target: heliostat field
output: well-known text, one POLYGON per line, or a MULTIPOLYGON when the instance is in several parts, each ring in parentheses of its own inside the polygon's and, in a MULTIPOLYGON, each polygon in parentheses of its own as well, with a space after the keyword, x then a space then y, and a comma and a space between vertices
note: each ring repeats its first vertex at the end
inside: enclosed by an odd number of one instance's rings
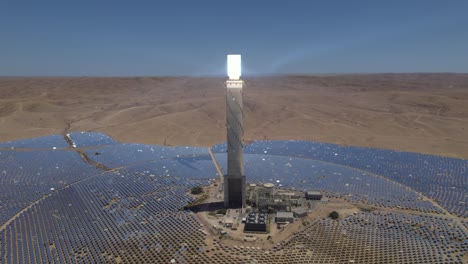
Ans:
POLYGON ((307 224, 303 230, 268 248, 252 246, 230 246, 222 242, 222 238, 210 239, 206 227, 192 211, 183 208, 194 199, 188 192, 192 187, 212 185, 220 176, 215 163, 226 173, 226 144, 211 147, 173 147, 120 143, 101 133, 72 132, 64 137, 57 135, 18 141, 0 143, 0 263, 233 263, 466 263, 468 256, 468 161, 431 155, 300 141, 258 141, 245 146, 244 153, 246 178, 249 183, 261 183, 272 182, 285 189, 298 190, 316 189, 321 191, 327 199, 338 199, 367 209, 359 212, 347 214, 340 219, 318 218, 307 224))

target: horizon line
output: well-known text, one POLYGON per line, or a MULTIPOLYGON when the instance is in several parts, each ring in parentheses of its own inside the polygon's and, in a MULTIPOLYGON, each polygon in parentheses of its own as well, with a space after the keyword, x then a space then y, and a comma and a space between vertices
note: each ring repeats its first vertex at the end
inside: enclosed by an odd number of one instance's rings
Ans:
MULTIPOLYGON (((144 77, 149 78, 153 77, 162 78, 226 78, 228 77, 224 75, 186 75, 180 74, 182 75, 0 75, 0 78, 93 78, 142 78, 144 77)), ((302 76, 306 77, 308 76, 312 77, 317 76, 333 76, 356 75, 398 75, 421 74, 468 74, 468 72, 420 72, 414 71, 416 72, 352 72, 330 73, 298 73, 266 74, 254 74, 250 75, 248 74, 241 76, 246 78, 267 77, 295 77, 302 76)))

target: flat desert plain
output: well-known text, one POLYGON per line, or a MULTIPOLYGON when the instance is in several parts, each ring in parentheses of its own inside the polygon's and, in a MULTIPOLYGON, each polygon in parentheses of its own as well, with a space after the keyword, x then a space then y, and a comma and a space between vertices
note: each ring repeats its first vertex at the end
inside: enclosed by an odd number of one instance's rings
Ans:
MULTIPOLYGON (((359 75, 285 76, 245 78, 244 103, 245 140, 307 140, 348 145, 392 149, 463 158, 468 158, 468 74, 381 74, 359 75)), ((105 133, 120 141, 164 145, 180 145, 209 146, 225 141, 225 93, 224 78, 165 77, 130 77, 126 78, 88 77, 0 77, 0 142, 54 134, 61 134, 71 131, 97 131, 105 133)))

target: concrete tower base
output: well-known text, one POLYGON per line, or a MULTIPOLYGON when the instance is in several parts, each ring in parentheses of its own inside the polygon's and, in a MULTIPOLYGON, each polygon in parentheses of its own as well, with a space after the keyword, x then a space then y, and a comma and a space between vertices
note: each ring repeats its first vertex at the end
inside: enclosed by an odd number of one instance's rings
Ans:
POLYGON ((232 208, 242 208, 246 203, 246 195, 245 197, 246 189, 245 191, 246 185, 246 176, 235 176, 225 175, 224 180, 224 202, 225 207, 232 208))

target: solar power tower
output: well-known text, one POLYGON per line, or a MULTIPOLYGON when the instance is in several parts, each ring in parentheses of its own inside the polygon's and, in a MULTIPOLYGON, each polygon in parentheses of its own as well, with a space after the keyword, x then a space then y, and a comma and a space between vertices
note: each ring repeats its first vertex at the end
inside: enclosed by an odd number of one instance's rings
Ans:
POLYGON ((245 188, 246 180, 244 173, 243 152, 243 110, 242 93, 244 82, 240 79, 241 73, 241 55, 236 54, 234 55, 227 55, 227 63, 228 79, 225 84, 226 86, 226 103, 227 149, 227 175, 224 176, 224 203, 226 208, 236 208, 245 207, 246 199, 246 192, 245 188))

